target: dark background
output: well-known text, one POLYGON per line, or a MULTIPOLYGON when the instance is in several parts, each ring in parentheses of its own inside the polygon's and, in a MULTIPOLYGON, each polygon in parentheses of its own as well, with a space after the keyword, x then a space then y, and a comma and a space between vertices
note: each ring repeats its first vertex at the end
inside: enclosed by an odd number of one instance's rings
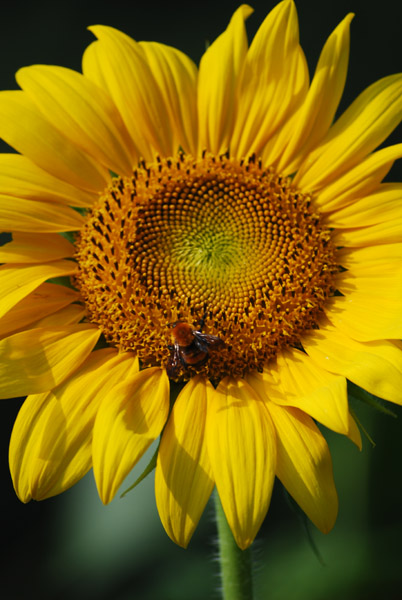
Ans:
MULTIPOLYGON (((106 508, 98 498, 91 473, 79 484, 61 496, 39 503, 21 504, 14 494, 7 466, 8 440, 21 400, 2 400, 0 404, 1 522, 3 556, 0 569, 1 597, 5 600, 70 600, 196 600, 219 598, 214 526, 212 506, 208 507, 187 551, 175 546, 164 533, 156 512, 152 477, 123 499, 117 498, 106 508)), ((393 419, 358 404, 356 409, 360 419, 376 443, 374 448, 365 437, 362 454, 346 439, 325 430, 333 455, 335 477, 340 499, 339 519, 332 533, 325 537, 311 526, 310 531, 321 556, 321 563, 314 553, 301 520, 289 507, 280 484, 276 483, 270 512, 255 544, 257 597, 261 600, 353 600, 402 600, 401 550, 402 536, 402 488, 401 483, 402 409, 394 407, 400 419, 393 419)), ((79 70, 83 49, 94 39, 86 27, 92 24, 113 25, 139 40, 154 40, 173 45, 187 53, 198 63, 207 42, 213 41, 225 27, 238 2, 232 1, 176 2, 133 2, 39 1, 30 3, 17 2, 3 9, 0 21, 0 75, 2 89, 16 89, 14 73, 20 67, 36 63, 58 64, 79 70)), ((312 72, 326 38, 347 12, 353 11, 351 55, 349 74, 341 109, 345 108, 361 90, 377 79, 401 70, 401 5, 389 0, 374 3, 352 0, 329 1, 301 0, 297 3, 302 42, 312 72)), ((252 2, 256 12, 249 20, 250 38, 274 2, 252 2)), ((390 179, 401 180, 401 167, 392 172, 390 179)), ((400 129, 387 143, 401 141, 400 129)), ((131 475, 123 490, 135 479, 131 475)))

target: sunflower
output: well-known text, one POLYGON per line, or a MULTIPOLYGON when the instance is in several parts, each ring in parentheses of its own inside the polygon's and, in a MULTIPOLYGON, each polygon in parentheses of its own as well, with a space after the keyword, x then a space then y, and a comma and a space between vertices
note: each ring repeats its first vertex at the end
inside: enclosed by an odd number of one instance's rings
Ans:
POLYGON ((15 422, 10 445, 10 467, 16 493, 23 502, 51 497, 71 487, 92 468, 101 501, 110 503, 128 474, 150 445, 159 437, 154 489, 160 518, 170 538, 186 547, 215 485, 237 544, 244 549, 252 543, 268 510, 275 475, 319 530, 327 533, 335 522, 338 504, 328 446, 315 421, 348 437, 360 448, 362 438, 348 407, 347 380, 388 401, 402 404, 402 301, 401 184, 380 182, 402 152, 402 144, 376 150, 401 120, 402 75, 388 76, 370 86, 333 122, 344 86, 348 62, 350 13, 326 41, 311 82, 299 40, 297 16, 293 1, 284 0, 268 14, 249 47, 244 23, 253 10, 245 4, 237 9, 224 33, 206 50, 198 68, 180 51, 160 43, 138 42, 107 26, 89 27, 96 38, 83 55, 83 74, 61 67, 37 65, 19 70, 16 77, 22 90, 0 93, 0 134, 19 154, 1 154, 1 226, 13 239, 1 248, 0 397, 27 396, 15 422))

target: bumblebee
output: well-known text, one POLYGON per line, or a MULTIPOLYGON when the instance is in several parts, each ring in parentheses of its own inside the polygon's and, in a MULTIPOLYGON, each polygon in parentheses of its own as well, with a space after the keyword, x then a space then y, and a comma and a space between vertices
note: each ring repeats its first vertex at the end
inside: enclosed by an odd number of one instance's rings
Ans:
POLYGON ((209 359, 209 353, 211 348, 215 349, 224 344, 223 340, 217 336, 206 334, 192 328, 188 323, 182 321, 178 321, 170 325, 174 341, 173 345, 169 346, 171 353, 166 366, 168 376, 172 379, 176 377, 181 367, 185 369, 189 366, 193 366, 197 367, 202 365, 209 359))

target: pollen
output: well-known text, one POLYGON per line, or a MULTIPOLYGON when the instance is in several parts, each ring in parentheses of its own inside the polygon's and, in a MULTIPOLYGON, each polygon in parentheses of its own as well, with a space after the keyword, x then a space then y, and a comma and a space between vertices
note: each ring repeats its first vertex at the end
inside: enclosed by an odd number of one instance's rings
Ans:
POLYGON ((181 320, 194 329, 219 338, 223 343, 208 351, 207 359, 191 365, 182 360, 178 377, 187 379, 199 371, 216 381, 226 375, 241 376, 250 371, 259 370, 285 346, 299 346, 303 331, 317 327, 326 301, 334 292, 334 276, 339 271, 329 229, 325 227, 310 196, 297 190, 290 180, 263 166, 255 156, 240 160, 226 156, 205 155, 197 159, 180 153, 176 158, 158 159, 152 164, 141 163, 130 178, 115 178, 89 214, 77 241, 78 274, 75 281, 86 304, 88 319, 100 327, 107 342, 122 351, 130 350, 137 354, 143 366, 166 365, 172 352, 172 324, 181 320))

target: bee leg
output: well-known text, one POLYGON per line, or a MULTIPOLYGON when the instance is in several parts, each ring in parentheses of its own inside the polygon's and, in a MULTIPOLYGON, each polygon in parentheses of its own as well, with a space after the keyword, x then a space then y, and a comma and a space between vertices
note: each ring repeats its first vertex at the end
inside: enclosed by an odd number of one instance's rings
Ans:
POLYGON ((182 365, 185 370, 187 368, 187 364, 185 359, 183 355, 180 353, 178 354, 180 362, 182 365))

